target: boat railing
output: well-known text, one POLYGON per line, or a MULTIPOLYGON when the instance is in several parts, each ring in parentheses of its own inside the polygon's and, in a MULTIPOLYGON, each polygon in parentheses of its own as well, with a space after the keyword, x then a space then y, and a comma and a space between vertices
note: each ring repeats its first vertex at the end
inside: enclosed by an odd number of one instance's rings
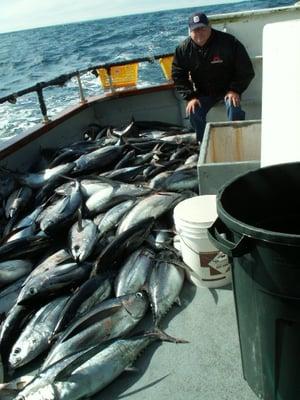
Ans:
POLYGON ((61 75, 48 81, 39 82, 32 86, 0 98, 0 104, 7 102, 14 104, 16 103, 18 98, 30 93, 36 92, 41 113, 42 113, 44 123, 49 122, 46 103, 43 93, 43 89, 53 86, 63 86, 70 80, 75 77, 77 78, 80 102, 82 104, 86 102, 82 83, 81 76, 89 72, 93 73, 99 80, 104 90, 113 92, 118 88, 123 88, 136 86, 138 75, 138 65, 143 62, 155 63, 158 60, 163 72, 164 76, 167 81, 171 82, 171 66, 173 57, 173 53, 166 53, 168 54, 155 55, 148 57, 144 57, 107 64, 102 64, 91 66, 85 69, 73 71, 73 72, 61 75))
MULTIPOLYGON (((90 72, 97 76, 104 91, 113 93, 118 89, 137 87, 138 75, 138 70, 139 64, 144 62, 153 63, 158 61, 166 81, 170 83, 172 82, 171 72, 173 56, 173 53, 154 55, 150 57, 144 57, 116 62, 114 63, 94 65, 84 69, 74 71, 70 73, 64 74, 48 81, 39 82, 35 85, 0 98, 0 104, 7 102, 15 104, 18 98, 30 93, 36 92, 39 106, 43 119, 44 124, 50 121, 48 114, 47 107, 44 96, 43 90, 49 87, 56 86, 64 86, 70 80, 75 77, 76 78, 79 91, 79 96, 80 104, 86 103, 86 100, 82 83, 81 76, 90 72)), ((261 61, 262 56, 254 56, 251 61, 261 61)))

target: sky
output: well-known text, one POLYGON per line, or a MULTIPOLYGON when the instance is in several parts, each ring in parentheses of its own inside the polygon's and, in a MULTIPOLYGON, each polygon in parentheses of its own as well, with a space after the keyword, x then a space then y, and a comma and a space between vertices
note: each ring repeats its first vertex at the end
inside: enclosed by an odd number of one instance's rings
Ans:
POLYGON ((200 7, 206 5, 237 2, 242 0, 141 0, 0 0, 0 33, 38 27, 104 18, 147 12, 188 7, 200 7))

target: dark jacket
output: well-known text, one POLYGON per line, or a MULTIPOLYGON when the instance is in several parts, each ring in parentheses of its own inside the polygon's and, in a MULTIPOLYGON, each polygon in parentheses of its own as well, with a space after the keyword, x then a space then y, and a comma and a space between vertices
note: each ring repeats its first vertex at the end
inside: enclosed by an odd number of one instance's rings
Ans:
POLYGON ((204 46, 200 47, 189 37, 176 48, 172 68, 172 75, 176 88, 186 101, 199 96, 224 96, 227 92, 231 90, 240 94, 246 90, 254 76, 254 72, 252 64, 248 54, 244 46, 232 35, 212 29, 210 38, 204 46))

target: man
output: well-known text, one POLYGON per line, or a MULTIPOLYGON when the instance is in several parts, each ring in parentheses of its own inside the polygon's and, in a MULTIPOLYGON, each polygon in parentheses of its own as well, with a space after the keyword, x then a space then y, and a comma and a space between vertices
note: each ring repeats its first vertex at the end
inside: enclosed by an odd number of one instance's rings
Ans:
POLYGON ((198 141, 202 142, 206 121, 206 116, 209 110, 220 100, 224 99, 227 111, 228 120, 245 120, 245 113, 240 106, 241 95, 249 85, 254 76, 253 66, 245 48, 234 36, 211 28, 207 16, 203 13, 199 12, 192 15, 189 19, 189 28, 190 36, 176 48, 172 68, 172 76, 177 90, 187 102, 186 111, 192 125, 196 132, 198 141))

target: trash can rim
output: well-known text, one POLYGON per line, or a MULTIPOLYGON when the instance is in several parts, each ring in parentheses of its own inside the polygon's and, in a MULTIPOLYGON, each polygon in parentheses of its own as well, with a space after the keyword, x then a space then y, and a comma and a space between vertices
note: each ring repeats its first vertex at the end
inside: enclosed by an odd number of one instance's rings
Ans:
POLYGON ((291 162, 268 166, 254 170, 248 172, 244 174, 234 178, 228 182, 218 191, 216 200, 217 202, 217 213, 219 217, 227 227, 236 233, 250 237, 264 242, 288 245, 300 247, 300 234, 292 234, 269 230, 258 227, 251 225, 239 220, 228 213, 224 208, 221 201, 221 197, 226 189, 235 182, 249 175, 255 174, 258 171, 271 169, 275 167, 283 167, 283 169, 285 165, 298 165, 300 169, 300 162, 291 162))

